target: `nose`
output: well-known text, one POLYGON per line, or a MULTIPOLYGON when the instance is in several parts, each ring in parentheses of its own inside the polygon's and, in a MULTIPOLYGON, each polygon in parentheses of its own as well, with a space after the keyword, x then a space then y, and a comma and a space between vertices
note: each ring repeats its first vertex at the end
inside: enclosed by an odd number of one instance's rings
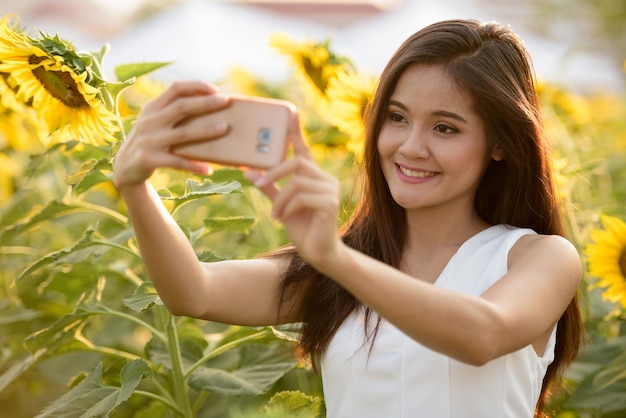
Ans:
POLYGON ((410 131, 409 135, 403 141, 399 148, 399 153, 409 160, 417 159, 427 159, 430 154, 429 146, 428 146, 426 134, 416 127, 410 131))

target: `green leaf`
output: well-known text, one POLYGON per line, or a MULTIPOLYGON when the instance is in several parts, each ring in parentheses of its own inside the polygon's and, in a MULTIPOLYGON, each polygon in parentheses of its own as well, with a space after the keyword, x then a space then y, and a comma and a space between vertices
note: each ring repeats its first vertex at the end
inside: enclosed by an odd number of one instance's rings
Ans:
POLYGON ((12 309, 0 311, 0 326, 3 326, 20 322, 30 321, 37 318, 41 317, 42 313, 39 311, 25 308, 21 306, 17 306, 12 309))
POLYGON ((215 195, 219 195, 242 192, 241 183, 233 181, 225 183, 214 183, 209 180, 202 183, 199 183, 192 179, 188 179, 185 194, 181 196, 176 196, 171 194, 167 195, 159 191, 161 199, 174 202, 174 209, 184 204, 199 198, 215 195))
POLYGON ((108 417, 117 407, 128 400, 142 379, 154 375, 144 360, 133 360, 125 365, 120 374, 121 387, 109 386, 104 384, 102 378, 102 363, 98 364, 85 379, 80 382, 77 386, 45 408, 43 412, 36 418, 75 418, 108 417))
POLYGON ((75 47, 70 41, 60 38, 57 33, 53 36, 43 32, 44 31, 39 31, 39 39, 31 38, 32 43, 52 55, 56 55, 62 57, 65 64, 69 66, 79 74, 85 71, 86 67, 84 62, 78 54, 75 47))
POLYGON ((569 408, 582 409, 592 409, 604 413, 626 409, 626 395, 622 389, 620 390, 615 389, 610 391, 605 391, 601 393, 593 394, 584 394, 587 396, 581 396, 582 394, 577 391, 573 394, 567 405, 569 408))
POLYGON ((69 205, 57 200, 54 200, 49 202, 39 210, 34 211, 16 222, 7 226, 6 231, 14 231, 27 229, 32 227, 43 221, 47 221, 55 219, 59 217, 83 211, 85 210, 69 205))
MULTIPOLYGON (((182 361, 184 368, 189 367, 202 358, 203 350, 207 345, 205 336, 198 327, 186 321, 194 321, 193 319, 181 317, 178 322, 183 321, 183 324, 177 324, 177 330, 182 361)), ((147 354, 147 357, 152 363, 160 365, 168 369, 172 370, 172 360, 167 345, 161 340, 153 337, 147 344, 144 350, 147 354)))
POLYGON ((597 372, 584 378, 575 390, 571 395, 565 407, 573 409, 591 409, 602 413, 618 411, 626 408, 626 394, 622 385, 617 384, 613 384, 600 390, 594 387, 594 382, 597 372))
POLYGON ((255 396, 263 393, 270 389, 278 380, 298 364, 294 359, 286 358, 280 348, 257 344, 247 344, 240 347, 241 353, 241 358, 239 366, 236 370, 230 371, 208 367, 201 367, 192 373, 189 380, 189 385, 193 388, 199 390, 209 390, 226 395, 237 396, 255 396))
POLYGON ((82 297, 77 304, 73 312, 62 316, 49 327, 40 330, 32 334, 24 340, 24 345, 29 352, 34 353, 43 348, 51 346, 60 338, 68 334, 72 334, 72 329, 76 327, 85 319, 93 315, 104 314, 108 314, 110 310, 95 300, 95 294, 93 293, 82 297))
POLYGON ((171 64, 171 62, 148 62, 144 63, 136 63, 124 64, 117 66, 114 70, 117 80, 122 81, 126 81, 133 78, 137 78, 155 71, 166 66, 171 64))
POLYGON ((27 357, 21 360, 14 364, 0 376, 0 392, 10 385, 11 383, 26 371, 34 364, 45 354, 45 350, 40 350, 34 354, 27 357))
POLYGON ((88 350, 88 347, 82 342, 75 340, 72 335, 71 338, 60 338, 52 342, 48 346, 38 349, 32 354, 14 364, 0 376, 0 393, 16 379, 28 370, 34 365, 54 356, 72 352, 88 350))
POLYGON ((227 231, 230 233, 247 233, 256 223, 256 218, 243 216, 233 216, 229 217, 213 217, 204 219, 204 226, 209 233, 223 231, 227 231))
POLYGON ((243 176, 243 172, 239 169, 233 168, 222 168, 214 171, 210 176, 211 181, 215 183, 236 181, 242 184, 250 184, 248 180, 243 176))
POLYGON ((597 374, 593 380, 593 386, 596 391, 601 391, 622 379, 626 379, 626 352, 620 355, 609 363, 600 371, 597 374))
POLYGON ((265 415, 272 416, 283 416, 303 418, 314 418, 319 416, 322 412, 322 402, 320 398, 307 395, 299 391, 282 391, 277 393, 270 399, 266 408, 265 415))
POLYGON ((224 261, 224 258, 218 256, 214 253, 209 251, 203 251, 197 254, 199 261, 204 262, 209 262, 224 261))
POLYGON ((63 262, 76 263, 84 261, 90 258, 97 258, 102 257, 103 253, 111 249, 106 242, 100 241, 93 238, 94 229, 90 228, 85 231, 82 238, 71 247, 50 253, 32 264, 19 274, 14 282, 16 283, 33 272, 45 266, 55 263, 63 262))
POLYGON ((221 394, 233 396, 256 396, 263 393, 263 389, 258 387, 236 373, 231 373, 225 370, 205 367, 197 369, 190 377, 189 384, 192 388, 199 390, 207 390, 214 391, 221 394))
POLYGON ((95 51, 90 54, 94 58, 101 64, 106 56, 110 50, 110 44, 106 43, 101 47, 100 51, 95 51))
POLYGON ((233 192, 241 192, 241 185, 238 181, 218 182, 214 182, 210 180, 206 180, 202 182, 199 182, 194 179, 187 179, 185 184, 186 188, 186 194, 192 194, 197 193, 210 195, 221 194, 229 194, 233 192))
POLYGON ((270 327, 270 328, 275 336, 281 339, 293 342, 297 342, 300 340, 302 332, 302 323, 291 323, 289 324, 278 325, 270 327))
POLYGON ((120 374, 121 393, 127 400, 142 379, 153 376, 153 372, 145 360, 141 359, 137 359, 129 362, 124 366, 120 374))
POLYGON ((198 326, 197 321, 193 319, 184 317, 179 319, 177 326, 178 339, 184 356, 190 359, 200 359, 208 345, 205 334, 200 326, 198 326))
POLYGON ((75 194, 79 195, 90 189, 92 187, 100 183, 110 181, 109 177, 102 172, 102 168, 111 170, 111 164, 109 159, 104 158, 99 160, 92 159, 83 163, 80 169, 72 173, 65 178, 65 183, 71 187, 75 194))
POLYGON ((101 87, 107 90, 112 96, 114 101, 116 102, 119 95, 126 89, 131 86, 135 83, 135 79, 131 78, 123 82, 103 82, 101 87))
POLYGON ((216 346, 218 347, 223 345, 232 343, 232 342, 246 338, 254 334, 258 334, 258 338, 254 341, 268 343, 274 343, 278 340, 270 327, 259 327, 261 328, 242 326, 229 326, 227 330, 222 333, 222 338, 216 346))
POLYGON ((136 290, 133 295, 122 300, 124 306, 136 312, 141 312, 155 305, 163 305, 163 304, 154 287, 151 282, 143 282, 136 290))
POLYGON ((60 143, 56 143, 48 147, 43 153, 34 155, 31 156, 31 160, 29 166, 29 170, 36 172, 47 157, 52 154, 56 154, 59 148, 65 148, 66 151, 70 151, 76 147, 80 142, 76 140, 71 140, 69 141, 60 143))

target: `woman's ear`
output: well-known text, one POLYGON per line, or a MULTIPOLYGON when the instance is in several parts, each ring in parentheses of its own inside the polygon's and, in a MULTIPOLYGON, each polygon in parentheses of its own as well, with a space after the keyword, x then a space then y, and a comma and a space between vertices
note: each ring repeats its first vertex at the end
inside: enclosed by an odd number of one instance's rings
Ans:
POLYGON ((497 161, 501 161, 505 159, 504 157, 504 153, 500 146, 499 145, 495 145, 492 150, 491 157, 493 160, 497 161))

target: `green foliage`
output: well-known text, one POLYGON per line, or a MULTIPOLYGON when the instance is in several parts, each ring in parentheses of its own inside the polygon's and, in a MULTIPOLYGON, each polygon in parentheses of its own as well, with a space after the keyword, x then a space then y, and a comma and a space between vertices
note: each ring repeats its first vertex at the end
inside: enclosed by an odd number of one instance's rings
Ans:
POLYGON ((235 413, 232 418, 314 418, 323 416, 324 412, 323 404, 320 398, 312 397, 299 391, 283 391, 276 394, 271 398, 263 411, 239 412, 235 413))
POLYGON ((161 68, 170 64, 169 62, 149 62, 145 63, 136 63, 124 64, 120 65, 115 68, 115 74, 118 80, 125 81, 137 78, 146 75, 155 71, 161 68))
MULTIPOLYGON (((113 186, 111 158, 116 144, 98 146, 71 143, 53 146, 21 167, 24 176, 17 176, 17 191, 2 207, 0 218, 0 269, 2 277, 0 312, 0 342, 3 347, 0 359, 0 402, 3 406, 0 416, 77 417, 105 416, 224 417, 238 403, 252 410, 261 410, 272 394, 280 390, 298 390, 303 377, 317 379, 308 368, 300 365, 293 354, 293 338, 286 332, 268 328, 237 327, 172 316, 163 306, 152 284, 148 281, 125 208, 113 186), (45 396, 31 386, 25 399, 17 392, 34 384, 43 385, 45 396), (59 368, 65 371, 52 376, 49 371, 59 368)), ((278 245, 277 238, 269 240, 254 230, 275 230, 272 220, 257 217, 257 206, 266 203, 251 193, 239 170, 219 169, 211 176, 191 177, 184 173, 165 170, 159 194, 197 249, 199 259, 209 262, 245 255, 250 256, 278 245), (226 233, 232 242, 221 239, 226 233)), ((319 387, 306 383, 307 387, 319 393, 319 387)))
MULTIPOLYGON (((564 199, 569 237, 582 252, 590 240, 591 230, 599 228, 599 214, 606 213, 626 219, 624 204, 626 200, 626 183, 622 180, 626 174, 626 135, 626 122, 623 117, 626 112, 626 96, 601 94, 582 96, 552 85, 541 86, 542 109, 546 119, 547 132, 554 145, 559 180, 564 199)), ((602 299, 601 289, 591 289, 595 278, 585 274, 580 293, 586 332, 586 342, 581 349, 579 356, 566 373, 566 383, 561 394, 552 398, 552 407, 558 412, 557 417, 606 418, 626 416, 626 332, 624 307, 611 304, 602 299)))
POLYGON ((128 400, 140 382, 146 377, 151 377, 153 373, 149 366, 143 360, 134 360, 125 364, 120 374, 120 387, 106 385, 103 381, 102 370, 102 362, 98 364, 77 386, 45 408, 43 412, 38 416, 42 418, 70 418, 74 417, 85 418, 107 416, 122 403, 128 400))

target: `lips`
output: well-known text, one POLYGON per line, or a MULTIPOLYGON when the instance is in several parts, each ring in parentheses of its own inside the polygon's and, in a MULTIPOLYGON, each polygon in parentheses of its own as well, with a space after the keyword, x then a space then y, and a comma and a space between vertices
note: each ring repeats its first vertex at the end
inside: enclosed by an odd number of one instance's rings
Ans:
POLYGON ((401 172, 405 175, 409 177, 422 179, 432 177, 440 173, 437 172, 429 171, 415 170, 409 169, 405 167, 401 166, 398 166, 401 172))

